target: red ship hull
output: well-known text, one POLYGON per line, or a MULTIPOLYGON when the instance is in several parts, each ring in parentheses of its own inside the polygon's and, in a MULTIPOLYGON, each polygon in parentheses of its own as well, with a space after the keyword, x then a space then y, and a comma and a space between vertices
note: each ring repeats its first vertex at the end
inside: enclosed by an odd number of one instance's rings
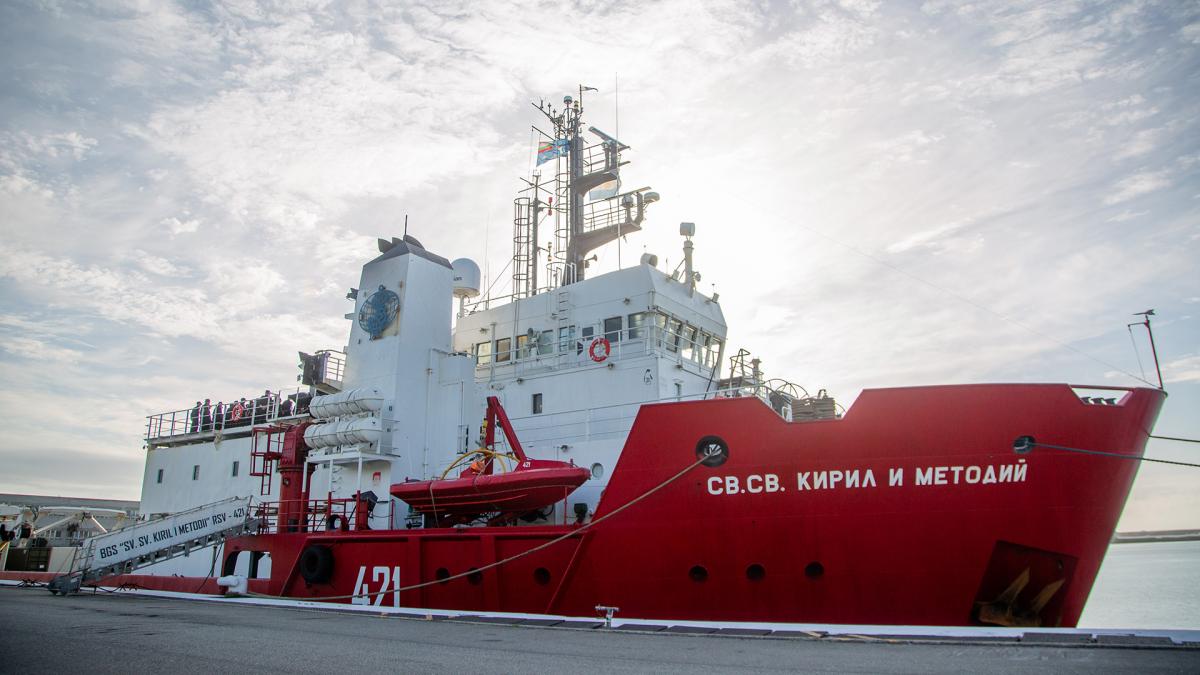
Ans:
POLYGON ((1043 443, 1140 457, 1165 395, 1152 389, 1118 390, 1116 406, 1084 403, 1067 385, 1019 384, 930 387, 865 391, 842 419, 787 424, 755 398, 647 405, 641 409, 590 528, 574 525, 266 534, 227 541, 229 560, 240 551, 267 552, 272 559, 269 593, 293 598, 326 599, 368 594, 377 605, 594 616, 596 605, 618 606, 622 617, 710 620, 929 625, 1001 624, 1071 626, 1078 622, 1140 462, 1043 448, 1022 456, 1013 451, 1014 439, 1028 434, 1043 443), (301 551, 314 544, 332 552, 332 574, 326 583, 307 583, 298 570, 301 551), (728 447, 728 460, 719 466, 696 465, 655 492, 651 490, 697 461, 697 443, 707 436, 718 436, 728 447), (439 581, 519 554, 566 535, 572 535, 543 549, 468 576, 439 581))

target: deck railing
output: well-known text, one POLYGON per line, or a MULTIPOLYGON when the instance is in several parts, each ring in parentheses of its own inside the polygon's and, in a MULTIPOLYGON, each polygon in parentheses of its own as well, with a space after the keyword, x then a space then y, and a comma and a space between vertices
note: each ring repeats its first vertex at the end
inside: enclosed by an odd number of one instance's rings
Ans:
MULTIPOLYGON (((629 359, 656 353, 667 356, 682 366, 690 365, 708 376, 719 365, 720 341, 691 327, 679 326, 675 331, 669 326, 662 327, 653 324, 587 335, 578 330, 561 335, 552 335, 545 339, 539 334, 531 338, 524 334, 516 336, 517 346, 483 353, 475 352, 477 369, 489 369, 499 375, 508 374, 510 370, 522 371, 575 366, 629 359), (608 340, 608 353, 604 355, 604 346, 595 343, 602 339, 608 340), (597 360, 593 353, 604 356, 597 360)), ((513 341, 512 336, 497 336, 498 340, 482 343, 490 346, 513 341)))
POLYGON ((311 397, 307 386, 286 391, 273 391, 270 397, 264 395, 246 401, 226 403, 219 409, 215 403, 159 413, 147 416, 146 441, 158 441, 186 436, 210 434, 243 428, 247 433, 255 425, 263 424, 307 414, 308 403, 311 397))

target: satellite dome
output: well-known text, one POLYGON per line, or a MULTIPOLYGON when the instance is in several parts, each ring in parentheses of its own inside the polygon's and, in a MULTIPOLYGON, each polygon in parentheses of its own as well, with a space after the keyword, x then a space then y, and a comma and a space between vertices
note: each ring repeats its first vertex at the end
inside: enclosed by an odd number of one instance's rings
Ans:
POLYGON ((473 261, 467 258, 460 258, 453 261, 451 265, 453 272, 453 296, 460 298, 468 298, 480 295, 481 275, 479 266, 473 261))

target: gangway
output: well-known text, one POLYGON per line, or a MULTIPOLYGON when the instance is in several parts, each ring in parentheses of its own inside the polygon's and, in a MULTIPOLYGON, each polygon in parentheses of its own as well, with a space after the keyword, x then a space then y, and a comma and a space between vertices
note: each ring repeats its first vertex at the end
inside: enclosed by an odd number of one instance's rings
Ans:
POLYGON ((146 566, 187 555, 196 550, 223 543, 227 537, 255 532, 259 525, 259 519, 251 514, 251 497, 233 497, 93 537, 77 551, 69 572, 54 579, 47 585, 52 594, 76 592, 82 585, 120 574, 127 574, 146 566))

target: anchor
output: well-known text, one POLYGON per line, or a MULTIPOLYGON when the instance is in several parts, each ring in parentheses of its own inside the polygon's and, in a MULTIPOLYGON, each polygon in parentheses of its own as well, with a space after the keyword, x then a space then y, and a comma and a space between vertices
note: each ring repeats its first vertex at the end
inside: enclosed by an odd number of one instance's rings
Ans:
POLYGON ((1018 608, 1017 603, 1018 597, 1030 581, 1030 568, 1027 567, 998 597, 990 602, 976 602, 976 617, 981 622, 995 625, 1015 627, 1040 627, 1042 623, 1041 612, 1065 582, 1065 579, 1059 579, 1046 585, 1034 598, 1027 608, 1018 608))

